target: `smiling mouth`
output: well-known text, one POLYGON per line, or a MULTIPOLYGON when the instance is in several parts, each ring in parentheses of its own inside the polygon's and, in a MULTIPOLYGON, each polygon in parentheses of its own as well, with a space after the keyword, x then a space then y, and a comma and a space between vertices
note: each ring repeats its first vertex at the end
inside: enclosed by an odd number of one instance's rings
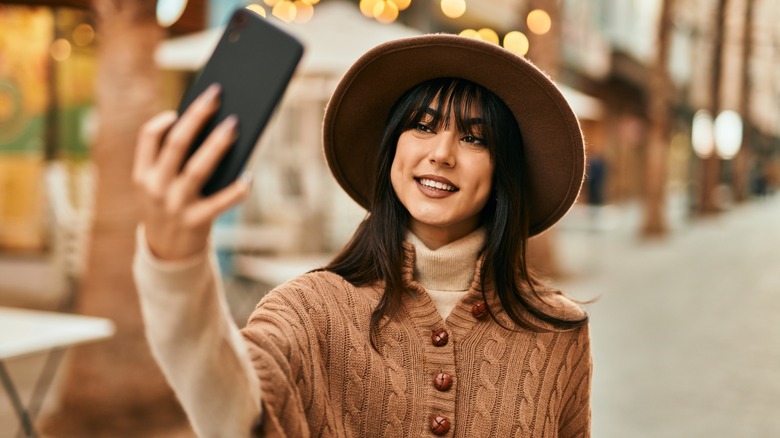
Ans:
POLYGON ((444 183, 425 178, 415 178, 416 181, 423 186, 434 189, 450 192, 454 192, 459 191, 457 187, 444 183))

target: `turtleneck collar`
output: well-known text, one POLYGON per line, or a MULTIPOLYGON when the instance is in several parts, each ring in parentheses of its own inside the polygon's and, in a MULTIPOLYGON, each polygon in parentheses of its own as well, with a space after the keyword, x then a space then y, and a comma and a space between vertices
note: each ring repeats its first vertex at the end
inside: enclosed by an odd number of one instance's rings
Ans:
POLYGON ((430 249, 415 235, 411 231, 407 232, 406 241, 415 247, 414 266, 414 279, 427 290, 452 291, 466 291, 471 287, 475 271, 475 267, 485 242, 485 232, 484 228, 479 228, 468 235, 435 250, 430 249))

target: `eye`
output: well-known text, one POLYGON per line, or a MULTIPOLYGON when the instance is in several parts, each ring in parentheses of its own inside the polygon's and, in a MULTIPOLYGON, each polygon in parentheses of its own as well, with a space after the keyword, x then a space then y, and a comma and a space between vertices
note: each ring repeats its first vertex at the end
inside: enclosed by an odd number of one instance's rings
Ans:
POLYGON ((421 122, 416 124, 415 129, 418 131, 426 133, 433 133, 433 132, 432 128, 424 123, 421 122))
POLYGON ((460 139, 464 142, 480 146, 484 146, 484 139, 476 137, 472 135, 467 135, 460 139))

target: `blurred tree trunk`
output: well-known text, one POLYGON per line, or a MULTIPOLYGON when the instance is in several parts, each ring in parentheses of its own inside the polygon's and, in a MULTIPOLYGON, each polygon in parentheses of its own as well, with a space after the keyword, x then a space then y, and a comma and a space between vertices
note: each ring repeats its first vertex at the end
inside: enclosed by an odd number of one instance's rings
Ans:
POLYGON ((160 109, 161 82, 152 55, 164 34, 155 21, 155 0, 95 0, 98 45, 98 71, 96 95, 99 126, 92 156, 96 171, 94 212, 87 257, 87 269, 77 301, 77 313, 106 317, 114 321, 117 334, 111 339, 73 349, 66 369, 58 410, 46 418, 42 428, 48 436, 87 437, 151 436, 153 431, 186 424, 182 411, 152 358, 145 339, 138 301, 131 273, 131 262, 134 251, 134 234, 137 221, 137 208, 130 176, 137 132, 141 124, 160 109))
MULTIPOLYGON (((721 104, 721 81, 724 35, 726 12, 729 0, 718 0, 716 14, 716 20, 714 33, 712 65, 711 70, 711 96, 710 109, 713 119, 717 117, 721 104)), ((716 189, 720 181, 720 173, 721 165, 719 156, 713 151, 711 156, 703 160, 702 165, 703 166, 699 209, 699 214, 715 214, 721 209, 716 197, 716 189)))
MULTIPOLYGON (((560 58, 561 24, 559 2, 547 0, 530 0, 522 17, 526 17, 529 12, 536 9, 544 10, 550 17, 552 25, 549 32, 539 35, 529 31, 526 32, 529 40, 529 50, 526 56, 552 78, 557 79, 560 68, 560 58)), ((527 260, 528 266, 541 275, 548 278, 556 278, 563 275, 556 249, 556 232, 554 226, 543 233, 529 240, 527 260)))
POLYGON ((670 107, 672 86, 668 67, 668 63, 672 24, 672 15, 674 8, 674 0, 663 0, 657 35, 657 50, 656 59, 650 75, 649 94, 650 142, 647 150, 646 181, 646 194, 642 235, 648 237, 664 235, 667 231, 667 225, 665 215, 665 192, 668 149, 670 140, 669 135, 670 107))
POLYGON ((752 92, 751 67, 754 45, 753 33, 754 29, 754 0, 746 0, 745 15, 743 26, 742 78, 740 102, 740 108, 739 112, 743 120, 743 136, 741 148, 734 161, 734 193, 736 202, 744 202, 748 197, 748 181, 750 157, 751 131, 750 99, 752 92))

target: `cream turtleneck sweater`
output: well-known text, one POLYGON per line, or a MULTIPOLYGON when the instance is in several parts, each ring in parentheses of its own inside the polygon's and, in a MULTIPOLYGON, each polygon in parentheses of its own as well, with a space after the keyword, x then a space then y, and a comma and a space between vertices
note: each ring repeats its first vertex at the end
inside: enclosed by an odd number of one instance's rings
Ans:
POLYGON ((484 228, 479 228, 468 235, 435 250, 431 250, 415 235, 410 230, 405 239, 415 247, 414 277, 427 291, 442 318, 446 319, 459 300, 468 290, 472 284, 476 262, 483 248, 485 240, 485 232, 484 228))

